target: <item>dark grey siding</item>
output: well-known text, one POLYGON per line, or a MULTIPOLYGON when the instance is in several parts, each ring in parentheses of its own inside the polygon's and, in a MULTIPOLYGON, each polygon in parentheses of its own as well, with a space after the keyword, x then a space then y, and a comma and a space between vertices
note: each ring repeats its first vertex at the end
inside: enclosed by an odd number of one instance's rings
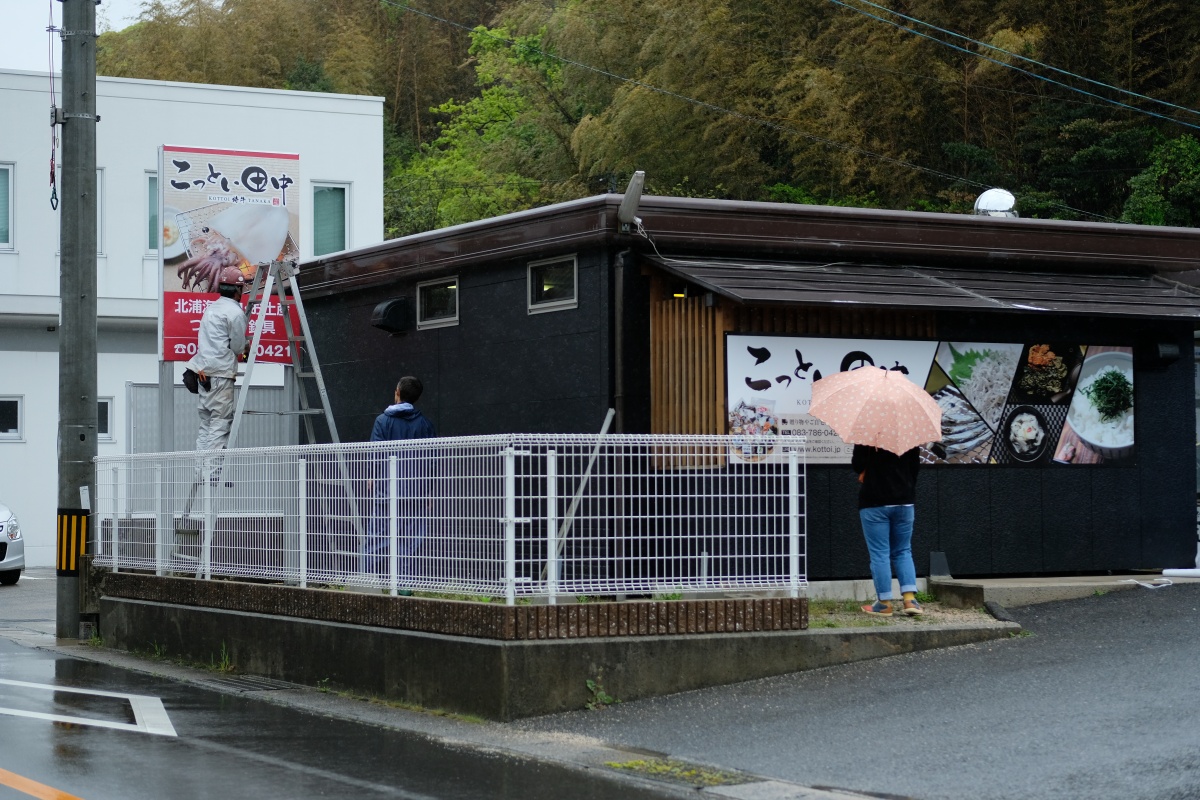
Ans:
POLYGON ((535 314, 527 313, 527 272, 525 260, 458 270, 459 325, 392 335, 371 326, 369 316, 377 303, 400 296, 415 304, 416 282, 397 283, 388 287, 305 301, 334 413, 343 441, 367 440, 375 417, 390 403, 397 379, 409 373, 422 379, 426 391, 418 405, 433 422, 441 437, 509 432, 555 432, 582 433, 598 431, 611 401, 611 336, 607 320, 610 286, 606 252, 579 253, 578 308, 535 314))

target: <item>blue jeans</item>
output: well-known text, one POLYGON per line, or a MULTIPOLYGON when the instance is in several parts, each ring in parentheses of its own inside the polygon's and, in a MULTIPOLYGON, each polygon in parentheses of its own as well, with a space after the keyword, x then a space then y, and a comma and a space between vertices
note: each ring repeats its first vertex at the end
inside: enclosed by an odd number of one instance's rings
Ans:
POLYGON ((860 509, 860 519, 870 557, 870 566, 875 590, 879 600, 892 600, 893 570, 903 592, 913 592, 917 590, 915 568, 911 551, 911 541, 915 514, 913 505, 875 507, 860 509))

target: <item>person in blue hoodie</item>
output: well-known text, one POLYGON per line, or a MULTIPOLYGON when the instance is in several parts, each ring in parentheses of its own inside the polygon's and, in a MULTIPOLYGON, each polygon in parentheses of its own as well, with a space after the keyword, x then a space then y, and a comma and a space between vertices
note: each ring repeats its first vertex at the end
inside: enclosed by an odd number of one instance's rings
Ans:
POLYGON ((384 412, 376 418, 369 441, 389 441, 428 438, 432 438, 436 436, 432 423, 414 406, 423 392, 423 385, 417 377, 407 376, 400 379, 394 392, 394 403, 386 408, 384 412))
MULTIPOLYGON (((422 496, 420 474, 422 461, 411 448, 398 451, 397 522, 397 574, 402 583, 410 583, 417 573, 415 554, 427 532, 426 514, 430 498, 422 496)), ((404 376, 397 384, 394 395, 394 403, 378 416, 373 426, 370 441, 399 441, 432 438, 436 436, 434 426, 415 406, 423 391, 422 381, 412 376, 404 376)), ((390 530, 389 491, 385 461, 380 475, 372 481, 375 508, 364 550, 364 570, 385 578, 390 576, 388 561, 390 530)))

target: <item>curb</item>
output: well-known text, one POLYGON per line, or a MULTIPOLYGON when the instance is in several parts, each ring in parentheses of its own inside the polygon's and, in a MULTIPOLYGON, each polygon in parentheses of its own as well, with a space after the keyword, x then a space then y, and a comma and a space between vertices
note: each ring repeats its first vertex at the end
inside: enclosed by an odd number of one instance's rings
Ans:
POLYGON ((999 602, 989 600, 984 602, 984 607, 992 617, 1001 622, 1008 622, 1021 625, 999 602))

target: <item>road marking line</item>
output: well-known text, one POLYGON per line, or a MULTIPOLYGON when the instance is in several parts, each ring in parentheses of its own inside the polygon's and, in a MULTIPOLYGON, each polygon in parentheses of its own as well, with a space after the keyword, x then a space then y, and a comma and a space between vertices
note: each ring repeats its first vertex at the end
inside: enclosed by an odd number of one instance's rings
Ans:
POLYGON ((0 785, 4 785, 41 800, 81 800, 81 798, 45 785, 0 768, 0 785))
POLYGON ((5 679, 0 679, 0 684, 60 692, 64 692, 122 699, 130 703, 136 721, 132 724, 74 716, 53 714, 0 707, 0 714, 99 727, 173 737, 177 734, 161 701, 157 697, 34 683, 5 679))

